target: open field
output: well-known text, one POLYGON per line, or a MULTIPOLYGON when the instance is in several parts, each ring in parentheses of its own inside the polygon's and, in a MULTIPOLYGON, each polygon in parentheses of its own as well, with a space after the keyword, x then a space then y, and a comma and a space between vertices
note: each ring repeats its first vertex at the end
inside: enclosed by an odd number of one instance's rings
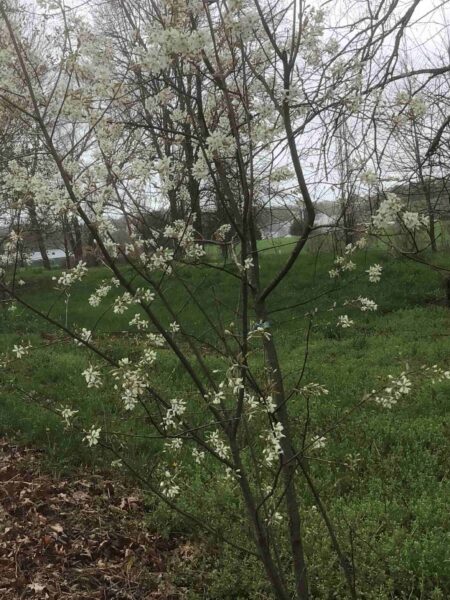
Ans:
MULTIPOLYGON (((361 400, 365 393, 386 383, 388 375, 436 363, 447 368, 450 361, 450 310, 441 302, 444 294, 440 275, 413 262, 395 260, 376 250, 369 250, 358 257, 359 265, 381 263, 384 268, 381 284, 369 284, 363 270, 348 274, 343 282, 331 280, 326 274, 334 262, 331 254, 304 254, 290 273, 282 295, 275 292, 270 305, 271 328, 277 334, 288 383, 293 384, 302 368, 306 350, 307 312, 319 308, 311 331, 303 382, 318 381, 329 389, 329 395, 311 402, 312 431, 328 431, 326 446, 310 460, 311 470, 343 544, 353 552, 357 585, 363 599, 405 598, 442 599, 450 597, 449 447, 450 425, 448 409, 450 381, 432 385, 427 380, 414 387, 412 393, 388 411, 370 403, 353 412, 340 428, 332 428, 339 418, 361 400), (346 314, 356 319, 354 328, 338 331, 331 306, 361 295, 376 300, 378 312, 363 315, 349 306, 346 314)), ((5 310, 0 313, 0 346, 7 354, 15 343, 29 340, 33 347, 30 355, 3 368, 0 373, 0 432, 45 450, 47 469, 64 477, 80 468, 109 471, 112 457, 100 449, 92 450, 82 443, 79 431, 64 429, 59 418, 47 409, 67 405, 79 410, 79 424, 88 427, 93 421, 120 435, 131 429, 136 437, 126 440, 126 454, 131 463, 143 472, 156 462, 161 448, 159 441, 145 439, 146 423, 142 412, 125 413, 115 397, 112 382, 98 390, 87 390, 81 373, 93 358, 41 318, 20 306, 13 312, 5 310)), ((210 548, 173 574, 174 583, 190 589, 188 598, 270 598, 256 563, 206 534, 181 517, 173 516, 150 494, 146 501, 148 526, 162 534, 179 533, 209 544, 210 548)), ((124 336, 131 314, 116 315, 104 305, 95 309, 88 306, 88 297, 108 274, 105 268, 93 268, 72 294, 67 307, 53 285, 50 274, 40 269, 27 269, 20 273, 26 284, 20 289, 24 299, 69 327, 92 329, 110 356, 116 359, 139 352, 140 334, 124 336)), ((310 494, 304 490, 304 519, 312 586, 316 599, 347 597, 327 535, 310 494)), ((239 292, 233 278, 216 269, 186 269, 182 275, 195 291, 195 299, 212 311, 220 311, 224 323, 232 322, 239 292)), ((189 494, 189 508, 201 521, 218 512, 231 537, 239 543, 242 525, 230 521, 229 503, 237 501, 226 485, 212 473, 207 480, 194 475, 195 465, 186 459, 193 489, 197 488, 198 506, 192 506, 193 494, 189 494)), ((188 298, 175 278, 165 283, 165 291, 175 303, 179 317, 189 335, 201 340, 207 362, 219 369, 221 364, 215 349, 215 338, 197 307, 188 298)), ((188 395, 190 386, 174 358, 168 354, 153 367, 152 377, 155 387, 166 389, 171 396, 188 395)), ((267 276, 275 272, 289 246, 260 253, 267 276)), ((301 428, 306 406, 294 406, 295 426, 301 428)), ((168 321, 161 306, 158 313, 168 321)))

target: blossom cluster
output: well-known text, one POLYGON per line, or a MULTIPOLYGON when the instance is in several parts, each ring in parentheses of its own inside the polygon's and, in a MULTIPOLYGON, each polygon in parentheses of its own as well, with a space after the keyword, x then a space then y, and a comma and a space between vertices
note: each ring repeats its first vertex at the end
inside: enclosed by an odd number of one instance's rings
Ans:
POLYGON ((172 262, 174 258, 174 253, 172 249, 159 246, 149 253, 150 252, 145 251, 140 254, 140 259, 143 265, 150 271, 156 271, 160 270, 169 275, 172 273, 172 262))
POLYGON ((286 437, 282 423, 278 422, 274 422, 271 429, 266 435, 261 437, 266 443, 263 449, 263 454, 265 462, 268 466, 272 466, 283 452, 281 442, 282 439, 286 437))
POLYGON ((390 382, 388 386, 384 388, 380 394, 376 394, 375 390, 371 392, 373 393, 375 402, 385 408, 391 409, 398 401, 401 397, 409 394, 411 390, 412 384, 411 380, 407 376, 406 372, 402 372, 399 377, 395 378, 393 376, 389 376, 390 382))
POLYGON ((82 373, 86 381, 88 388, 98 388, 102 386, 102 380, 100 371, 92 365, 89 365, 82 373))
POLYGON ((85 262, 80 261, 74 268, 68 271, 63 271, 60 277, 53 276, 51 280, 55 281, 58 288, 66 290, 72 286, 75 283, 82 280, 82 278, 86 275, 87 271, 87 267, 85 262))
POLYGON ((426 228, 429 224, 429 217, 418 213, 405 210, 405 202, 394 193, 388 192, 385 198, 381 203, 376 214, 372 218, 372 225, 375 231, 385 230, 394 224, 399 223, 411 231, 415 231, 421 228, 426 228))
POLYGON ((323 385, 316 382, 311 382, 302 387, 299 391, 303 396, 310 397, 318 397, 329 394, 329 390, 323 385))
POLYGON ((121 284, 117 279, 113 278, 110 283, 104 280, 101 284, 89 298, 88 303, 93 307, 98 307, 104 298, 108 295, 114 285, 116 287, 121 284))
POLYGON ((87 442, 88 446, 92 447, 97 445, 99 441, 101 432, 101 428, 98 428, 93 425, 86 433, 83 439, 87 442))
POLYGON ((29 350, 33 347, 32 346, 29 342, 27 345, 19 344, 15 344, 12 349, 13 354, 15 355, 17 359, 20 359, 29 354, 29 350))
POLYGON ((66 427, 69 427, 73 418, 79 411, 66 406, 67 407, 62 407, 59 411, 63 420, 64 420, 66 427))
POLYGON ((354 321, 347 316, 349 315, 340 315, 338 318, 337 326, 341 327, 343 329, 349 328, 353 326, 354 325, 354 321))
POLYGON ((375 265, 371 265, 367 271, 369 280, 372 283, 378 283, 381 279, 382 270, 383 270, 382 266, 378 264, 373 264, 375 265))
MULTIPOLYGON (((113 306, 113 312, 117 314, 122 314, 126 312, 131 305, 136 304, 144 305, 149 304, 155 299, 155 295, 149 288, 138 288, 132 293, 127 291, 115 299, 113 306)), ((142 329, 147 327, 142 325, 142 321, 138 318, 135 324, 139 323, 142 329)))
POLYGON ((366 246, 367 242, 366 238, 362 237, 353 244, 351 243, 347 244, 344 250, 344 254, 341 256, 337 256, 334 261, 334 267, 329 272, 330 278, 336 278, 340 276, 343 272, 352 271, 356 270, 356 264, 349 257, 358 250, 363 248, 366 246))
POLYGON ((16 263, 19 253, 19 248, 26 261, 27 259, 26 253, 22 253, 23 233, 19 230, 12 230, 3 241, 2 245, 3 247, 3 251, 0 255, 0 277, 4 276, 8 267, 16 263))
POLYGON ((231 453, 229 448, 221 437, 218 430, 213 430, 215 431, 210 432, 207 438, 209 443, 218 456, 223 459, 227 459, 231 453))
POLYGON ((179 248, 183 250, 185 258, 191 260, 199 259, 205 255, 205 251, 201 245, 197 243, 195 228, 191 224, 186 223, 182 220, 176 220, 173 224, 166 227, 164 231, 165 237, 175 239, 179 247, 179 248))
POLYGON ((189 31, 185 31, 178 27, 168 27, 152 26, 147 29, 146 36, 147 41, 145 54, 142 54, 139 58, 139 62, 151 73, 155 75, 168 68, 177 56, 181 56, 185 58, 194 59, 199 56, 201 52, 205 47, 206 41, 204 33, 200 30, 189 31))
POLYGON ((175 475, 168 470, 164 471, 162 480, 160 482, 160 486, 162 494, 169 499, 173 499, 179 495, 180 491, 180 486, 176 482, 175 475))
POLYGON ((121 391, 121 399, 124 405, 125 410, 133 410, 138 403, 140 398, 145 392, 149 383, 148 379, 147 366, 153 364, 156 359, 156 351, 147 348, 138 364, 133 364, 128 357, 120 360, 118 369, 113 371, 113 376, 116 381, 115 389, 121 391))
POLYGON ((91 342, 92 340, 92 331, 85 328, 82 328, 77 334, 80 339, 74 339, 75 344, 79 346, 83 346, 83 343, 91 342))
POLYGON ((163 422, 166 427, 175 427, 179 419, 186 411, 186 404, 185 400, 176 398, 171 400, 170 401, 170 407, 167 411, 165 417, 163 418, 163 422))

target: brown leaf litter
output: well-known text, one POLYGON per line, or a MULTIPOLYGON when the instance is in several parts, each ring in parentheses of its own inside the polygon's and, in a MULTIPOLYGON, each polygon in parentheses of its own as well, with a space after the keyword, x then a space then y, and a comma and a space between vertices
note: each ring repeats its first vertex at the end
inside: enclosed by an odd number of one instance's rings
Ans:
POLYGON ((127 491, 123 484, 95 475, 73 480, 53 478, 40 469, 41 458, 37 450, 16 446, 4 439, 0 439, 0 600, 66 600, 179 600, 185 597, 183 590, 175 589, 170 582, 169 564, 182 560, 189 560, 184 549, 189 544, 178 539, 165 539, 147 530, 143 523, 145 508, 139 494, 127 491))

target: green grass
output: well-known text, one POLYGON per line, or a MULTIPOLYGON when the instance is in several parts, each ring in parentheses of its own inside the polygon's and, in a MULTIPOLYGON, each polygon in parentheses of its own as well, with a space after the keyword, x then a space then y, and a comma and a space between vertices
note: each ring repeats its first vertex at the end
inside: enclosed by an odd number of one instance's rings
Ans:
MULTIPOLYGON (((357 570, 356 580, 363 599, 401 598, 443 599, 450 596, 450 558, 448 500, 450 493, 448 478, 450 421, 448 417, 449 382, 432 385, 426 381, 414 387, 413 393, 389 411, 371 404, 354 413, 348 423, 330 432, 319 460, 311 460, 311 470, 346 549, 353 548, 357 570), (353 457, 353 469, 344 466, 353 457)), ((312 431, 323 432, 370 390, 386 382, 388 374, 435 363, 448 368, 450 360, 450 310, 442 304, 443 290, 439 275, 416 263, 396 260, 373 248, 358 258, 359 271, 347 275, 343 283, 327 278, 334 257, 310 252, 302 256, 269 302, 271 328, 279 343, 288 386, 293 383, 301 370, 305 351, 306 327, 305 313, 317 307, 303 383, 317 381, 329 388, 329 396, 312 401, 312 431), (364 315, 350 306, 340 310, 356 320, 355 328, 339 332, 335 327, 336 313, 328 310, 332 305, 360 295, 376 300, 379 312, 364 315), (369 284, 363 270, 376 261, 385 267, 380 285, 369 284)), ((69 405, 78 409, 81 424, 94 422, 119 432, 131 431, 138 436, 146 432, 145 420, 138 410, 125 418, 110 381, 101 390, 87 390, 80 372, 95 358, 60 336, 48 342, 55 328, 20 306, 15 312, 0 312, 0 337, 2 351, 7 353, 15 343, 30 340, 34 348, 30 355, 0 371, 0 431, 46 449, 50 468, 65 472, 99 463, 105 469, 111 458, 99 450, 92 452, 81 441, 80 433, 63 429, 59 420, 37 404, 69 405)), ((211 550, 196 559, 193 565, 178 565, 173 580, 191 589, 189 598, 269 598, 258 565, 210 539, 211 550)), ((93 268, 75 289, 68 304, 68 326, 93 328, 105 351, 115 359, 139 354, 140 335, 124 335, 133 312, 120 315, 87 306, 87 298, 108 273, 102 268, 93 268)), ((304 514, 306 543, 314 594, 319 599, 347 597, 327 535, 311 496, 304 490, 304 514)), ((219 478, 201 476, 187 460, 191 491, 180 499, 181 504, 202 519, 213 516, 234 540, 243 537, 241 520, 232 521, 239 504, 229 487, 219 478)), ((217 270, 183 268, 182 275, 213 319, 219 312, 224 324, 234 320, 239 294, 236 279, 217 270)), ((221 363, 212 349, 216 336, 176 279, 166 281, 165 290, 188 334, 200 339, 207 363, 218 367, 221 363)), ((39 269, 28 269, 19 275, 28 282, 22 289, 24 299, 44 311, 57 321, 65 322, 65 303, 52 286, 51 275, 39 269)), ((152 386, 166 390, 169 396, 188 395, 192 387, 176 360, 164 350, 152 373, 152 386)), ((163 531, 180 531, 203 537, 187 521, 169 514, 163 506, 149 497, 149 523, 163 531)), ((138 438, 129 441, 126 454, 137 467, 145 470, 160 459, 160 442, 138 438)), ((290 247, 288 239, 260 254, 267 281, 277 271, 290 247)), ((293 427, 301 431, 305 408, 298 398, 292 409, 293 427)), ((173 320, 159 304, 156 310, 165 323, 173 320)))

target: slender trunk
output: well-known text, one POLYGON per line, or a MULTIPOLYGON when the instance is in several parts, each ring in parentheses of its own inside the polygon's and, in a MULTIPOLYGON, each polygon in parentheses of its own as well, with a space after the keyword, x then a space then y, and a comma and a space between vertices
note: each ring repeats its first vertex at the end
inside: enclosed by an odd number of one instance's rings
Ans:
POLYGON ((173 222, 179 218, 179 213, 177 205, 177 195, 175 190, 170 190, 168 193, 169 204, 170 208, 170 217, 172 222, 173 222))
POLYGON ((65 254, 66 268, 70 270, 70 257, 69 242, 68 229, 68 225, 66 217, 63 217, 62 221, 63 237, 64 250, 65 254))
MULTIPOLYGON (((429 220, 429 235, 432 252, 437 252, 437 247, 435 231, 435 223, 434 208, 431 201, 430 178, 425 178, 423 167, 423 161, 420 154, 419 141, 416 125, 414 121, 413 126, 414 144, 416 160, 418 167, 418 175, 425 198, 429 220)), ((430 166, 429 176, 431 176, 431 168, 430 166)))
MULTIPOLYGON (((277 406, 275 413, 278 420, 282 424, 285 436, 280 442, 283 450, 282 459, 283 474, 285 489, 285 497, 290 541, 296 585, 296 600, 309 600, 309 589, 306 562, 304 552, 302 534, 302 528, 298 498, 295 482, 295 476, 297 467, 291 441, 289 418, 286 402, 283 380, 275 344, 272 338, 264 340, 264 344, 268 363, 270 368, 275 386, 274 400, 277 406)), ((267 320, 267 314, 264 306, 260 304, 256 306, 258 320, 263 321, 267 320)))
POLYGON ((432 202, 430 184, 429 180, 425 179, 422 168, 421 166, 419 169, 419 175, 423 192, 424 194, 427 208, 427 212, 429 217, 429 223, 428 236, 429 234, 431 248, 433 252, 437 252, 437 246, 435 228, 435 221, 434 208, 432 202))
POLYGON ((429 236, 430 234, 431 247, 433 252, 437 252, 437 246, 435 230, 435 223, 434 216, 431 212, 430 217, 430 230, 429 236))
POLYGON ((75 264, 77 264, 83 260, 82 234, 81 227, 77 217, 72 218, 72 225, 74 233, 74 242, 73 249, 75 264))
POLYGON ((33 199, 28 199, 27 205, 31 226, 36 239, 37 244, 40 252, 43 265, 45 269, 50 270, 51 268, 51 264, 47 252, 44 235, 38 219, 35 205, 33 199))
POLYGON ((254 498, 244 472, 236 442, 230 439, 231 448, 234 461, 241 474, 239 479, 239 483, 246 506, 250 522, 253 528, 256 546, 267 576, 270 582, 276 600, 289 600, 290 597, 281 578, 278 570, 273 560, 265 525, 262 523, 255 504, 254 498))
POLYGON ((23 244, 20 246, 19 259, 19 266, 22 268, 24 268, 26 264, 25 257, 25 252, 23 244))
POLYGON ((344 233, 344 237, 346 245, 354 243, 354 220, 353 211, 351 203, 350 198, 347 198, 347 200, 343 202, 343 213, 344 233))
POLYGON ((187 186, 189 194, 191 206, 191 210, 195 215, 194 227, 202 239, 203 237, 203 230, 202 217, 200 203, 200 187, 199 183, 192 175, 192 170, 195 161, 194 156, 194 150, 192 145, 190 125, 185 125, 185 140, 186 168, 188 175, 187 174, 188 179, 187 186))
POLYGON ((99 262, 98 258, 95 251, 96 246, 95 245, 95 241, 91 231, 88 234, 88 241, 87 248, 85 254, 86 262, 88 267, 98 266, 99 262))

